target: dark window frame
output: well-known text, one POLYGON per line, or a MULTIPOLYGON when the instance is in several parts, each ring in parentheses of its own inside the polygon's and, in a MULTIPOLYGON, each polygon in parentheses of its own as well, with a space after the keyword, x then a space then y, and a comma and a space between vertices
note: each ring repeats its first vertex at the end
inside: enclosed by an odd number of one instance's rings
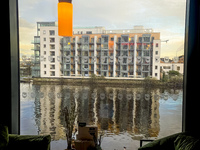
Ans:
MULTIPOLYGON (((183 127, 183 131, 190 131, 195 130, 196 132, 200 130, 199 126, 200 126, 199 122, 195 116, 200 112, 198 108, 200 101, 189 100, 195 98, 198 94, 197 87, 195 91, 193 84, 195 83, 199 83, 200 81, 192 78, 193 74, 192 68, 194 64, 198 63, 199 49, 200 39, 199 35, 200 25, 200 2, 197 0, 187 0, 186 4, 187 10, 186 8, 185 39, 185 51, 184 56, 185 54, 184 63, 184 77, 183 110, 183 124, 182 122, 183 127)), ((18 0, 9 0, 5 1, 7 8, 8 14, 6 19, 9 23, 9 27, 5 27, 10 34, 9 39, 10 37, 10 55, 8 67, 10 68, 11 75, 6 79, 10 78, 9 82, 10 84, 10 98, 6 104, 6 105, 11 107, 7 109, 11 111, 7 117, 9 125, 8 125, 10 129, 10 133, 20 134, 20 99, 19 66, 19 40, 18 17, 18 0)))

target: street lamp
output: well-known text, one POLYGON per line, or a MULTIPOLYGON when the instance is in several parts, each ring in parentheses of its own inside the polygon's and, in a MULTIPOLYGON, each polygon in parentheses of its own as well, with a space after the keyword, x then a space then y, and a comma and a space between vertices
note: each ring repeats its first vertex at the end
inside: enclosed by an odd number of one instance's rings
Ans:
POLYGON ((73 1, 71 0, 59 0, 58 7, 58 35, 61 36, 72 36, 73 32, 73 6, 71 2, 73 1))

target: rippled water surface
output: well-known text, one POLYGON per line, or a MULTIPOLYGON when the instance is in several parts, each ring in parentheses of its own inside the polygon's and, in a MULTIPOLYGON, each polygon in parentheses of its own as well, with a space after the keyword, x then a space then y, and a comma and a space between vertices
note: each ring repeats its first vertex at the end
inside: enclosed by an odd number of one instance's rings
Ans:
POLYGON ((21 134, 41 135, 50 134, 52 139, 51 145, 51 149, 62 150, 66 149, 67 145, 65 134, 65 127, 64 118, 61 112, 66 107, 70 108, 72 104, 75 104, 78 115, 75 121, 85 122, 88 124, 98 126, 99 135, 102 135, 102 142, 101 147, 105 150, 122 150, 125 145, 128 150, 137 149, 139 146, 139 140, 143 138, 160 138, 181 131, 182 121, 182 90, 178 89, 161 89, 157 88, 153 89, 143 88, 145 87, 130 88, 110 87, 80 86, 58 85, 37 85, 21 83, 21 134))

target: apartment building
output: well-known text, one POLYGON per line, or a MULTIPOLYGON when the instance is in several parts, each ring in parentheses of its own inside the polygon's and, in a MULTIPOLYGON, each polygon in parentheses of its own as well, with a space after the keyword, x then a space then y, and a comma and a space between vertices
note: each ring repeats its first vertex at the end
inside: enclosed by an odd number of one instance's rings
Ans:
POLYGON ((34 36, 34 41, 31 42, 34 46, 32 50, 34 51, 34 66, 32 68, 32 76, 35 77, 40 77, 41 75, 40 76, 41 71, 40 66, 40 62, 42 61, 42 56, 41 58, 39 57, 44 55, 41 54, 40 44, 41 46, 40 41, 40 28, 43 27, 52 27, 56 26, 55 22, 37 22, 37 34, 38 35, 34 36))
POLYGON ((172 70, 177 71, 181 74, 183 75, 184 73, 184 55, 178 57, 174 57, 174 58, 173 60, 162 58, 161 57, 160 64, 160 68, 163 72, 167 73, 172 70))
POLYGON ((132 78, 144 78, 148 76, 155 77, 160 80, 160 52, 161 48, 160 33, 155 32, 151 29, 145 29, 141 26, 137 26, 132 29, 120 30, 107 30, 103 27, 94 27, 78 28, 74 28, 72 37, 62 37, 58 36, 58 28, 56 25, 48 26, 40 23, 40 36, 36 36, 38 41, 34 43, 36 49, 34 49, 35 53, 35 65, 40 68, 36 75, 38 77, 71 77, 75 76, 78 77, 85 76, 87 77, 93 74, 100 76, 108 77, 113 78, 121 77, 132 78))

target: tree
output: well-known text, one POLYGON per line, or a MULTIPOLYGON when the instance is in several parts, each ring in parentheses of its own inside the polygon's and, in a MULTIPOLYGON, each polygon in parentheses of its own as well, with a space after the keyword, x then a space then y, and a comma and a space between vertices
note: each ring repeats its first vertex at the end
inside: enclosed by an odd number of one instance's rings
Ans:
POLYGON ((67 149, 70 150, 72 149, 71 144, 72 146, 72 134, 74 126, 75 120, 78 114, 78 109, 76 109, 76 105, 75 102, 71 102, 71 107, 67 107, 67 105, 63 110, 63 112, 62 110, 65 120, 66 136, 68 144, 67 149))
POLYGON ((163 72, 162 82, 167 82, 169 77, 168 74, 167 76, 165 72, 163 72))
POLYGON ((168 72, 169 76, 179 76, 180 74, 178 71, 172 70, 168 72))

